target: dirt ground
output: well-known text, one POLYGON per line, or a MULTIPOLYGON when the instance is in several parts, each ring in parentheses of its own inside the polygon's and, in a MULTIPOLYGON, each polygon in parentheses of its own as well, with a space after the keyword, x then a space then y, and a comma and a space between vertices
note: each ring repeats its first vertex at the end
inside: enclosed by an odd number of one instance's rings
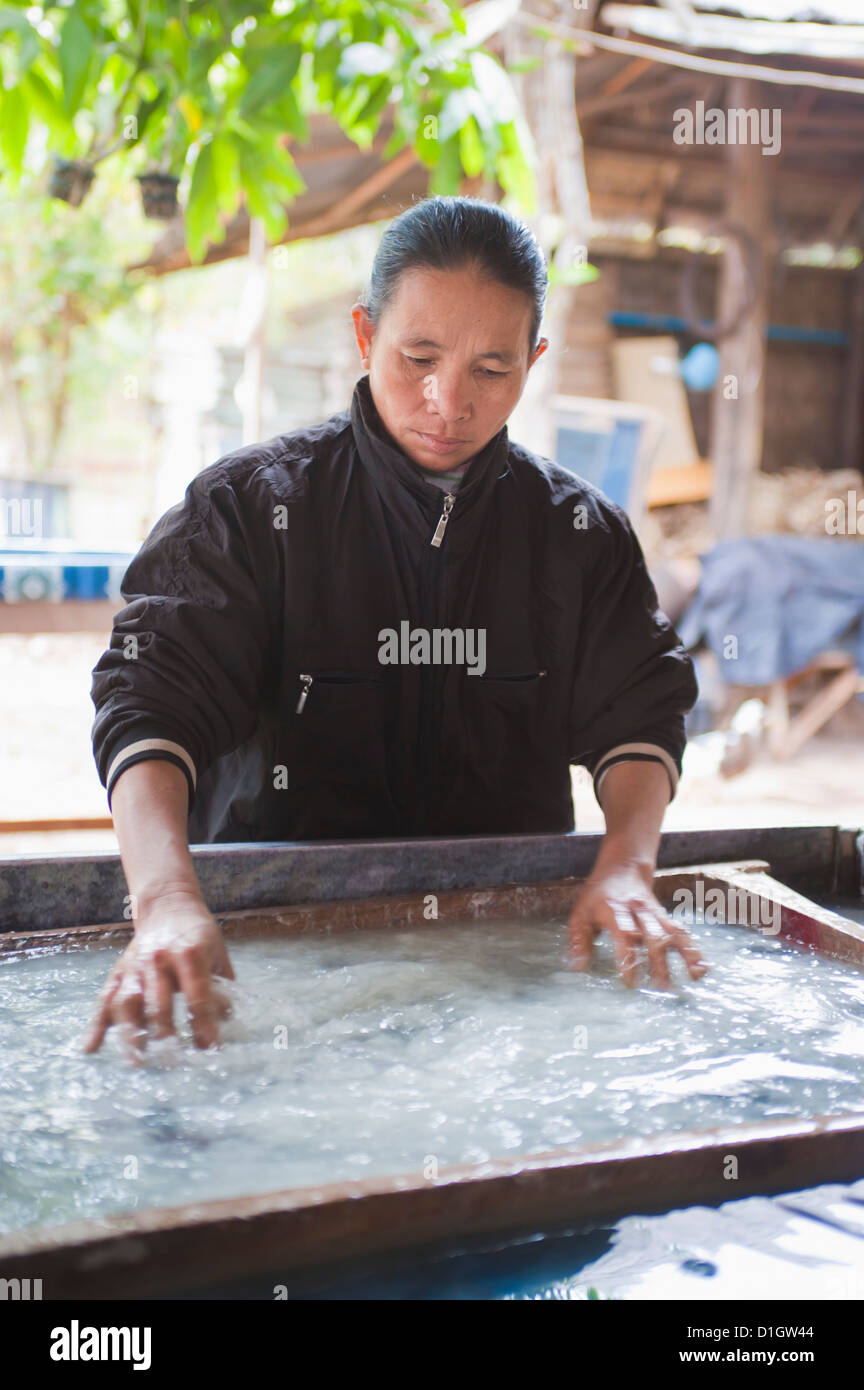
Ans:
MULTIPOLYGON (((105 645, 105 638, 92 633, 24 635, 0 634, 0 820, 108 815, 107 801, 93 762, 90 734, 94 711, 90 695, 91 672, 105 645)), ((685 757, 684 776, 664 823, 668 829, 766 825, 837 824, 864 827, 864 700, 840 714, 789 763, 779 763, 764 757, 736 778, 724 779, 685 757)), ((27 853, 116 852, 115 833, 108 831, 0 834, 0 859, 27 853)), ((586 772, 574 769, 574 794, 578 829, 603 830, 603 820, 586 772)))

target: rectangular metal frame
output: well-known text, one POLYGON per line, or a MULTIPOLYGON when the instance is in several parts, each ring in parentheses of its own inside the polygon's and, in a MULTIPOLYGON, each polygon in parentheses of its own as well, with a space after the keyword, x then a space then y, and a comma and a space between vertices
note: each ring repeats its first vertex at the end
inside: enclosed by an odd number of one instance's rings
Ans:
MULTIPOLYGON (((174 1293, 272 1270, 286 1275, 340 1261, 439 1242, 505 1234, 513 1235, 670 1209, 686 1191, 688 1204, 717 1202, 730 1197, 725 1167, 732 1155, 739 1161, 735 1196, 791 1191, 817 1182, 852 1181, 864 1174, 864 1113, 758 1123, 567 1149, 442 1170, 434 1180, 408 1175, 285 1190, 261 1195, 154 1209, 47 1228, 31 1228, 0 1239, 0 1278, 41 1279, 45 1298, 119 1298, 174 1293)), ((779 905, 781 937, 834 957, 864 966, 864 927, 814 903, 768 875, 765 860, 680 866, 657 873, 654 890, 668 906, 680 887, 734 889, 754 908, 748 919, 759 923, 762 904, 779 905)), ((380 927, 383 920, 423 921, 424 893, 413 891, 397 895, 306 901, 264 910, 259 907, 215 913, 228 939, 267 933, 281 936, 380 927)), ((548 918, 568 911, 580 879, 572 875, 530 882, 437 891, 439 922, 502 917, 548 918)), ((124 940, 132 933, 129 923, 8 932, 0 937, 3 954, 48 946, 66 949, 124 940)), ((848 853, 856 842, 844 831, 848 853)), ((835 841, 830 862, 836 879, 835 841)), ((420 886, 432 892, 428 873, 420 886)))

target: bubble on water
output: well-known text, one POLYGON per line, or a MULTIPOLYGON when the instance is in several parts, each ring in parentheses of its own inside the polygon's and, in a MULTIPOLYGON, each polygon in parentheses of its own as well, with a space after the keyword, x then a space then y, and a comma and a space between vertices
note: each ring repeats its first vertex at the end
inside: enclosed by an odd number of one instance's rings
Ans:
POLYGON ((0 1046, 6 1066, 4 1145, 0 1173, 0 1222, 6 1230, 35 1223, 387 1174, 421 1180, 432 1157, 439 1175, 450 1165, 486 1162, 497 1156, 783 1116, 860 1111, 864 984, 860 971, 736 929, 702 922, 692 933, 712 970, 702 981, 691 981, 681 961, 670 956, 672 990, 622 985, 609 939, 597 940, 590 971, 576 972, 568 962, 566 924, 499 921, 290 939, 237 941, 229 946, 237 980, 223 983, 234 1010, 215 1049, 196 1050, 181 1000, 175 1008, 180 1037, 149 1042, 139 1067, 130 1068, 116 1028, 93 1056, 80 1051, 81 1034, 117 951, 103 948, 66 956, 43 952, 0 964, 0 1046))

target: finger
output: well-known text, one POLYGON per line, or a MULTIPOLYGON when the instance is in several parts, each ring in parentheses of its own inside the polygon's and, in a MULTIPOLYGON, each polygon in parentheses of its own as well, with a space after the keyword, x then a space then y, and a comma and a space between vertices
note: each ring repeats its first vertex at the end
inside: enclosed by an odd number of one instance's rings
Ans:
POLYGON ((83 1043, 82 1050, 86 1053, 91 1053, 99 1049, 106 1033, 112 1022, 113 1004, 114 998, 120 985, 120 973, 113 969, 99 996, 99 1002, 96 1013, 83 1043))
POLYGON ((166 952, 157 951, 143 968, 144 986, 145 1018, 148 1029, 157 1040, 176 1034, 173 1015, 173 1006, 175 987, 175 981, 169 965, 169 958, 166 952))
POLYGON ((218 981, 219 977, 212 975, 210 983, 211 998, 215 1017, 221 1021, 230 1017, 233 1011, 231 999, 229 993, 221 987, 218 981))
POLYGON ((219 967, 215 968, 214 973, 231 980, 237 979, 229 956, 226 949, 224 956, 224 962, 219 967))
POLYGON ((181 988, 186 999, 195 1043, 198 1048, 205 1049, 219 1042, 218 1020, 220 1011, 214 988, 213 977, 203 956, 195 949, 180 952, 176 960, 176 968, 181 988))
POLYGON ((577 905, 573 909, 568 920, 568 938, 570 955, 576 970, 588 970, 592 963, 595 932, 589 915, 582 913, 577 905))
POLYGON ((655 915, 650 909, 632 908, 632 914, 641 929, 648 954, 649 971, 654 982, 662 989, 671 989, 671 984, 667 951, 674 943, 673 935, 665 928, 660 914, 655 915))
POLYGON ((619 972, 626 985, 631 989, 639 985, 639 970, 641 935, 630 913, 621 908, 609 907, 609 927, 619 972))
POLYGON ((233 1012, 233 1008, 230 996, 226 991, 214 985, 213 993, 219 1015, 222 1020, 230 1018, 233 1012))
POLYGON ((122 985, 114 1001, 114 1020, 118 1027, 128 1060, 138 1063, 146 1047, 147 1035, 143 988, 136 976, 122 985))
POLYGON ((655 915, 662 923, 672 938, 672 944, 684 960, 691 978, 697 979, 709 972, 710 968, 696 945, 690 938, 682 923, 674 917, 663 911, 655 911, 655 915))
POLYGON ((679 952, 684 960, 688 971, 692 979, 698 979, 708 973, 710 968, 697 947, 681 924, 667 918, 675 947, 679 952))

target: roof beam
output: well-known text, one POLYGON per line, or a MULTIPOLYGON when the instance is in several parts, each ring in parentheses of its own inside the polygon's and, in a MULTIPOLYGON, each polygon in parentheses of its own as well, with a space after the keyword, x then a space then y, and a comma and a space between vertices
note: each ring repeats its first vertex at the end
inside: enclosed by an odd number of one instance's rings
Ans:
POLYGON ((595 48, 637 57, 650 57, 653 61, 687 69, 733 77, 746 77, 776 84, 846 92, 864 96, 864 79, 809 71, 798 71, 703 57, 636 41, 579 29, 520 9, 512 18, 511 23, 518 23, 538 32, 573 44, 577 52, 585 55, 595 48))

